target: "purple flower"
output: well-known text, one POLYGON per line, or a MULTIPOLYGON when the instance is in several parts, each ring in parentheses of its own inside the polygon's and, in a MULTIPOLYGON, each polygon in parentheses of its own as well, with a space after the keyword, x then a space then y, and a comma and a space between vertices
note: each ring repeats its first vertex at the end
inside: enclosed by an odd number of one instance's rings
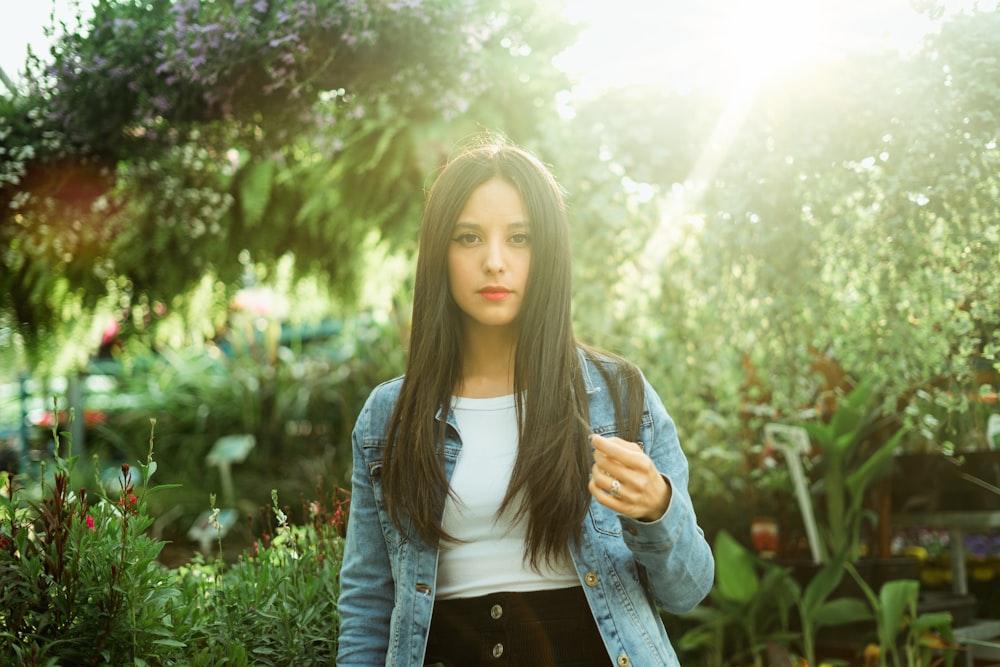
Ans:
POLYGON ((162 95, 158 95, 151 98, 150 102, 154 108, 158 111, 162 113, 169 109, 170 105, 169 101, 162 95))
POLYGON ((965 541, 965 546, 967 553, 971 556, 978 558, 985 558, 991 554, 992 541, 989 535, 983 534, 974 534, 966 536, 965 541))

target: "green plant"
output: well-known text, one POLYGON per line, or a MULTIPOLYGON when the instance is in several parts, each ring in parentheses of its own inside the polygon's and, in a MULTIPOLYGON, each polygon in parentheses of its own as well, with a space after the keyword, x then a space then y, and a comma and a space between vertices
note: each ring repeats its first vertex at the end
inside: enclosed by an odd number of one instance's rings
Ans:
POLYGON ((716 563, 716 581, 709 595, 709 603, 700 605, 686 615, 686 619, 698 623, 678 640, 678 649, 684 651, 699 650, 711 652, 714 657, 713 664, 722 664, 723 650, 727 650, 726 658, 758 666, 763 665, 763 651, 769 641, 787 642, 796 636, 789 631, 790 612, 795 603, 796 585, 786 569, 755 556, 723 529, 717 534, 713 547, 716 563))
POLYGON ((168 486, 149 487, 149 481, 157 470, 150 433, 147 461, 138 466, 141 476, 128 464, 122 464, 115 488, 106 493, 98 479, 74 492, 71 472, 78 461, 72 455, 45 463, 37 487, 21 487, 18 476, 6 474, 0 500, 0 587, 4 592, 4 604, 0 611, 0 667, 64 664, 165 665, 330 665, 335 659, 339 618, 336 607, 348 495, 338 487, 327 493, 317 481, 315 500, 302 502, 303 525, 289 522, 290 508, 278 506, 277 492, 272 490, 272 505, 261 521, 263 536, 231 566, 221 556, 209 563, 200 556, 184 567, 169 571, 156 561, 165 542, 150 536, 149 495, 168 486))
POLYGON ((920 584, 915 580, 902 579, 885 582, 877 595, 852 565, 848 563, 847 570, 862 589, 875 615, 878 643, 877 652, 879 664, 894 667, 924 667, 944 663, 950 667, 954 662, 956 648, 952 628, 952 616, 950 612, 919 613, 917 608, 920 584), (935 652, 939 656, 935 661, 935 652))
POLYGON ((812 578, 801 594, 797 596, 802 645, 806 664, 811 665, 819 664, 816 659, 816 641, 819 630, 823 627, 839 625, 869 620, 872 614, 861 599, 850 597, 830 598, 843 579, 847 562, 846 553, 842 552, 825 564, 812 578))
MULTIPOLYGON (((913 430, 905 446, 908 451, 923 452, 941 452, 948 455, 969 451, 989 449, 997 446, 990 442, 988 424, 991 416, 997 412, 997 393, 1000 386, 1000 371, 984 370, 977 376, 963 384, 960 378, 946 377, 940 386, 931 386, 917 390, 906 405, 904 411, 905 418, 913 425, 913 430)), ((984 364, 983 360, 977 359, 968 365, 973 367, 984 364)))
POLYGON ((339 619, 336 606, 339 589, 339 570, 343 553, 343 531, 347 496, 340 488, 326 494, 318 484, 315 500, 305 504, 304 513, 310 518, 305 525, 293 526, 288 521, 288 508, 279 507, 276 492, 272 491, 271 521, 263 536, 232 567, 226 567, 220 559, 208 564, 200 558, 177 571, 183 602, 174 610, 173 625, 184 630, 186 654, 192 665, 216 665, 224 661, 234 665, 330 665, 335 660, 339 619))
POLYGON ((0 664, 34 665, 47 664, 144 664, 174 651, 169 624, 165 621, 169 607, 177 602, 178 593, 169 584, 170 574, 155 562, 163 544, 144 534, 153 521, 146 514, 147 496, 155 490, 147 485, 157 467, 152 457, 152 435, 147 461, 139 466, 145 486, 135 488, 132 467, 123 463, 114 493, 70 489, 70 473, 76 462, 75 457, 56 458, 52 475, 42 472, 38 500, 26 496, 15 475, 7 475, 0 510, 0 587, 5 592, 0 618, 0 664))
POLYGON ((315 475, 322 475, 330 484, 345 486, 349 478, 350 430, 372 386, 402 371, 404 348, 398 344, 401 333, 394 322, 379 322, 364 313, 341 319, 322 322, 323 329, 270 320, 274 334, 254 339, 255 328, 232 326, 217 347, 169 349, 133 355, 108 369, 117 380, 117 390, 131 398, 128 410, 109 411, 106 421, 94 435, 130 459, 137 454, 135 443, 146 415, 157 414, 158 458, 169 480, 182 486, 161 498, 157 510, 164 513, 178 506, 185 512, 182 519, 190 521, 204 509, 205 489, 219 489, 219 469, 206 463, 206 457, 220 437, 236 433, 252 434, 257 444, 246 459, 233 469, 236 506, 250 512, 268 502, 267 491, 275 486, 284 498, 311 492, 315 475))
POLYGON ((723 658, 757 666, 765 664, 764 653, 767 648, 791 656, 789 649, 799 646, 808 665, 816 664, 816 637, 821 628, 870 620, 873 614, 862 599, 849 597, 833 597, 845 573, 845 558, 843 554, 827 563, 812 577, 804 588, 792 576, 789 569, 755 555, 725 531, 720 531, 713 545, 716 562, 716 582, 709 596, 709 604, 699 606, 684 617, 699 623, 680 638, 677 649, 686 651, 697 649, 714 652, 713 664, 722 664, 723 658), (791 622, 793 611, 797 612, 798 627, 793 627, 791 622))
POLYGON ((821 473, 820 484, 823 502, 817 518, 824 530, 825 544, 821 545, 824 560, 846 552, 848 561, 853 562, 859 558, 863 523, 870 513, 865 506, 866 494, 872 482, 888 471, 892 458, 906 431, 902 428, 896 429, 883 443, 871 442, 883 415, 881 405, 873 406, 873 383, 865 380, 841 398, 829 422, 807 422, 803 424, 818 449, 820 458, 816 467, 821 473))

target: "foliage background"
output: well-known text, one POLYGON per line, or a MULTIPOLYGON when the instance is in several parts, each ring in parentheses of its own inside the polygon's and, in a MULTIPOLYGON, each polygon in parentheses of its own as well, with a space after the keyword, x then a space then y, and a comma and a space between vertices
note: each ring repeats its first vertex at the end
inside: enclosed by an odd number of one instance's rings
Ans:
POLYGON ((348 428, 370 386, 402 370, 412 255, 424 188, 454 147, 478 130, 500 131, 549 162, 568 192, 574 229, 576 319, 579 337, 630 356, 643 367, 674 416, 693 464, 692 491, 711 526, 725 526, 746 487, 763 420, 821 416, 833 391, 850 382, 873 377, 891 414, 914 427, 907 448, 980 448, 997 389, 1000 243, 998 123, 1000 14, 993 8, 948 17, 917 54, 860 53, 766 81, 739 115, 711 90, 619 87, 561 109, 571 82, 551 62, 576 36, 559 2, 244 2, 96 0, 92 19, 62 28, 50 54, 31 62, 26 88, 0 100, 0 328, 6 380, 92 374, 94 354, 110 358, 119 393, 135 400, 109 403, 109 419, 90 444, 110 458, 142 456, 149 413, 160 419, 161 459, 193 497, 171 499, 192 514, 219 477, 203 461, 215 438, 234 431, 255 433, 258 446, 238 474, 241 496, 256 506, 274 478, 295 494, 319 473, 343 482, 348 428), (728 143, 717 142, 720 119, 734 119, 728 143), (118 329, 112 343, 99 343, 109 317, 118 329))

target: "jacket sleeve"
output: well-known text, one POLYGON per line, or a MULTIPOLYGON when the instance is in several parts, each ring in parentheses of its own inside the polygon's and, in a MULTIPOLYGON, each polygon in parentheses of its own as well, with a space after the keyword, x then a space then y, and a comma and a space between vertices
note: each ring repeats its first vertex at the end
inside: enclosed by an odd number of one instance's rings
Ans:
POLYGON ((340 619, 337 665, 341 667, 355 666, 368 667, 385 664, 394 596, 394 584, 389 556, 376 506, 373 479, 363 447, 365 435, 371 426, 373 401, 371 396, 357 421, 352 435, 353 463, 351 498, 343 560, 340 576, 340 593, 338 603, 340 619))
POLYGON ((648 588, 660 609, 679 615, 688 612, 707 596, 714 581, 714 557, 697 519, 688 490, 689 473, 687 460, 680 447, 675 425, 652 386, 644 379, 646 408, 650 413, 651 423, 642 427, 641 436, 645 450, 672 487, 670 504, 664 515, 656 521, 644 522, 620 515, 625 543, 632 552, 648 588))

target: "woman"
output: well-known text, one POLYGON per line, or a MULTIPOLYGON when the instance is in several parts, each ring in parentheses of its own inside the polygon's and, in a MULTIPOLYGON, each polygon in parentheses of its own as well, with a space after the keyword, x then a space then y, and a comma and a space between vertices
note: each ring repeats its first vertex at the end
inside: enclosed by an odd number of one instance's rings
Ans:
POLYGON ((688 469, 673 424, 654 390, 629 361, 579 345, 572 332, 569 229, 560 186, 536 158, 514 146, 487 142, 456 157, 443 170, 429 193, 421 228, 406 375, 374 389, 354 429, 352 499, 341 578, 338 666, 473 667, 478 664, 653 667, 678 664, 656 608, 683 614, 701 601, 712 586, 715 565, 687 493, 688 469))

